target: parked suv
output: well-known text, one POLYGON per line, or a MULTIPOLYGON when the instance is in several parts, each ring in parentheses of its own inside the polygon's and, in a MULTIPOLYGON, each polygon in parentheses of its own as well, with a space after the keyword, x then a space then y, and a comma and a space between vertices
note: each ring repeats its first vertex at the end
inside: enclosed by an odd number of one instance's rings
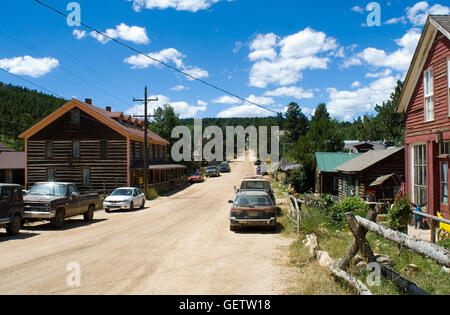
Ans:
POLYGON ((270 181, 262 178, 253 178, 249 177, 244 179, 241 183, 241 185, 239 189, 235 189, 236 193, 247 191, 261 191, 267 193, 271 199, 274 204, 276 204, 276 200, 275 195, 271 187, 270 181))
POLYGON ((277 216, 275 204, 272 201, 268 194, 262 191, 247 191, 238 193, 234 202, 231 199, 229 202, 232 206, 230 214, 230 231, 236 231, 243 227, 251 226, 260 227, 267 227, 273 230, 275 230, 277 226, 277 216))
POLYGON ((223 162, 222 162, 219 167, 219 171, 222 173, 227 173, 231 172, 231 168, 229 162, 225 162, 227 161, 223 162))
POLYGON ((0 184, 0 228, 5 227, 8 235, 14 235, 18 234, 20 230, 23 217, 24 205, 23 201, 22 188, 20 185, 8 184, 0 184))

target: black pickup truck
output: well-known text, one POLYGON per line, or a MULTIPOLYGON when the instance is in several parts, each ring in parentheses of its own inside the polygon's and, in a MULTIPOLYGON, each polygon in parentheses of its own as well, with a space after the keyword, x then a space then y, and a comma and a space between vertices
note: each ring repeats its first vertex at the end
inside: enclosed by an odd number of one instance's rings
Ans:
POLYGON ((18 234, 20 230, 21 226, 21 222, 23 217, 24 205, 23 201, 22 188, 20 185, 8 184, 0 184, 0 228, 5 227, 8 235, 12 236, 18 234))
POLYGON ((85 221, 93 221, 94 212, 100 207, 100 199, 98 194, 90 194, 80 195, 75 184, 71 183, 45 182, 40 183, 36 183, 28 193, 24 197, 24 219, 29 221, 36 220, 49 220, 54 227, 59 228, 63 226, 66 218, 81 215, 83 215, 85 221))

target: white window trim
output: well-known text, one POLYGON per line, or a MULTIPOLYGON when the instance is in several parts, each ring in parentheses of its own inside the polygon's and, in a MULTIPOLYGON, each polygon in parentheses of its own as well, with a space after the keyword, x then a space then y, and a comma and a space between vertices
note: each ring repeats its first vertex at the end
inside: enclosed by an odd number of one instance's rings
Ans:
MULTIPOLYGON (((420 146, 425 146, 426 152, 424 153, 428 154, 428 147, 427 142, 420 142, 418 143, 410 144, 411 152, 410 174, 411 190, 410 195, 411 193, 411 201, 414 202, 416 201, 415 197, 415 151, 415 147, 420 146)), ((428 188, 428 170, 427 168, 427 174, 426 185, 428 188)), ((428 162, 428 155, 427 157, 426 155, 426 157, 428 162)))
POLYGON ((447 85, 448 101, 448 107, 449 111, 448 114, 450 118, 450 58, 448 59, 447 60, 447 85))
POLYGON ((433 69, 429 69, 425 71, 424 72, 424 78, 423 82, 424 92, 424 116, 425 122, 431 122, 435 120, 435 111, 434 90, 434 74, 433 69), (432 118, 428 117, 428 115, 427 100, 431 98, 432 100, 433 105, 432 118), (427 88, 428 90, 429 83, 427 80, 427 74, 429 73, 431 72, 430 80, 432 80, 431 85, 432 92, 431 93, 427 93, 427 88))

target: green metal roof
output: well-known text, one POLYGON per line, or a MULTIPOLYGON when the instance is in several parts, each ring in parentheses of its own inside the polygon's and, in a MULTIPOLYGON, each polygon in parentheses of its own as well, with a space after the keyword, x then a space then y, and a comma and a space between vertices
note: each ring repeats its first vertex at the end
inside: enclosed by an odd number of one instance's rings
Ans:
POLYGON ((337 172, 335 168, 353 159, 362 155, 362 154, 339 153, 333 152, 316 152, 315 157, 318 169, 321 172, 337 172))

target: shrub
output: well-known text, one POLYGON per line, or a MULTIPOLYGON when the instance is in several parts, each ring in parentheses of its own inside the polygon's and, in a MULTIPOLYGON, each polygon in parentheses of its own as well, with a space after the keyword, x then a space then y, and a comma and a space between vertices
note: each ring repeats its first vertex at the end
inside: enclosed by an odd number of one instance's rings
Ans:
POLYGON ((145 194, 147 200, 154 200, 158 198, 159 196, 156 190, 154 189, 148 189, 145 194))
POLYGON ((309 189, 309 180, 308 175, 303 167, 300 167, 300 168, 293 170, 290 174, 287 180, 289 184, 293 186, 296 192, 301 194, 307 192, 309 189))
POLYGON ((405 196, 400 198, 398 196, 396 199, 394 205, 388 212, 386 219, 387 226, 392 229, 396 230, 400 230, 404 228, 408 223, 411 220, 412 214, 410 207, 410 203, 408 198, 405 196))
POLYGON ((354 214, 355 216, 366 217, 368 212, 370 211, 369 207, 364 201, 359 198, 354 197, 356 198, 347 198, 342 201, 340 205, 340 208, 343 214, 350 212, 354 214))

